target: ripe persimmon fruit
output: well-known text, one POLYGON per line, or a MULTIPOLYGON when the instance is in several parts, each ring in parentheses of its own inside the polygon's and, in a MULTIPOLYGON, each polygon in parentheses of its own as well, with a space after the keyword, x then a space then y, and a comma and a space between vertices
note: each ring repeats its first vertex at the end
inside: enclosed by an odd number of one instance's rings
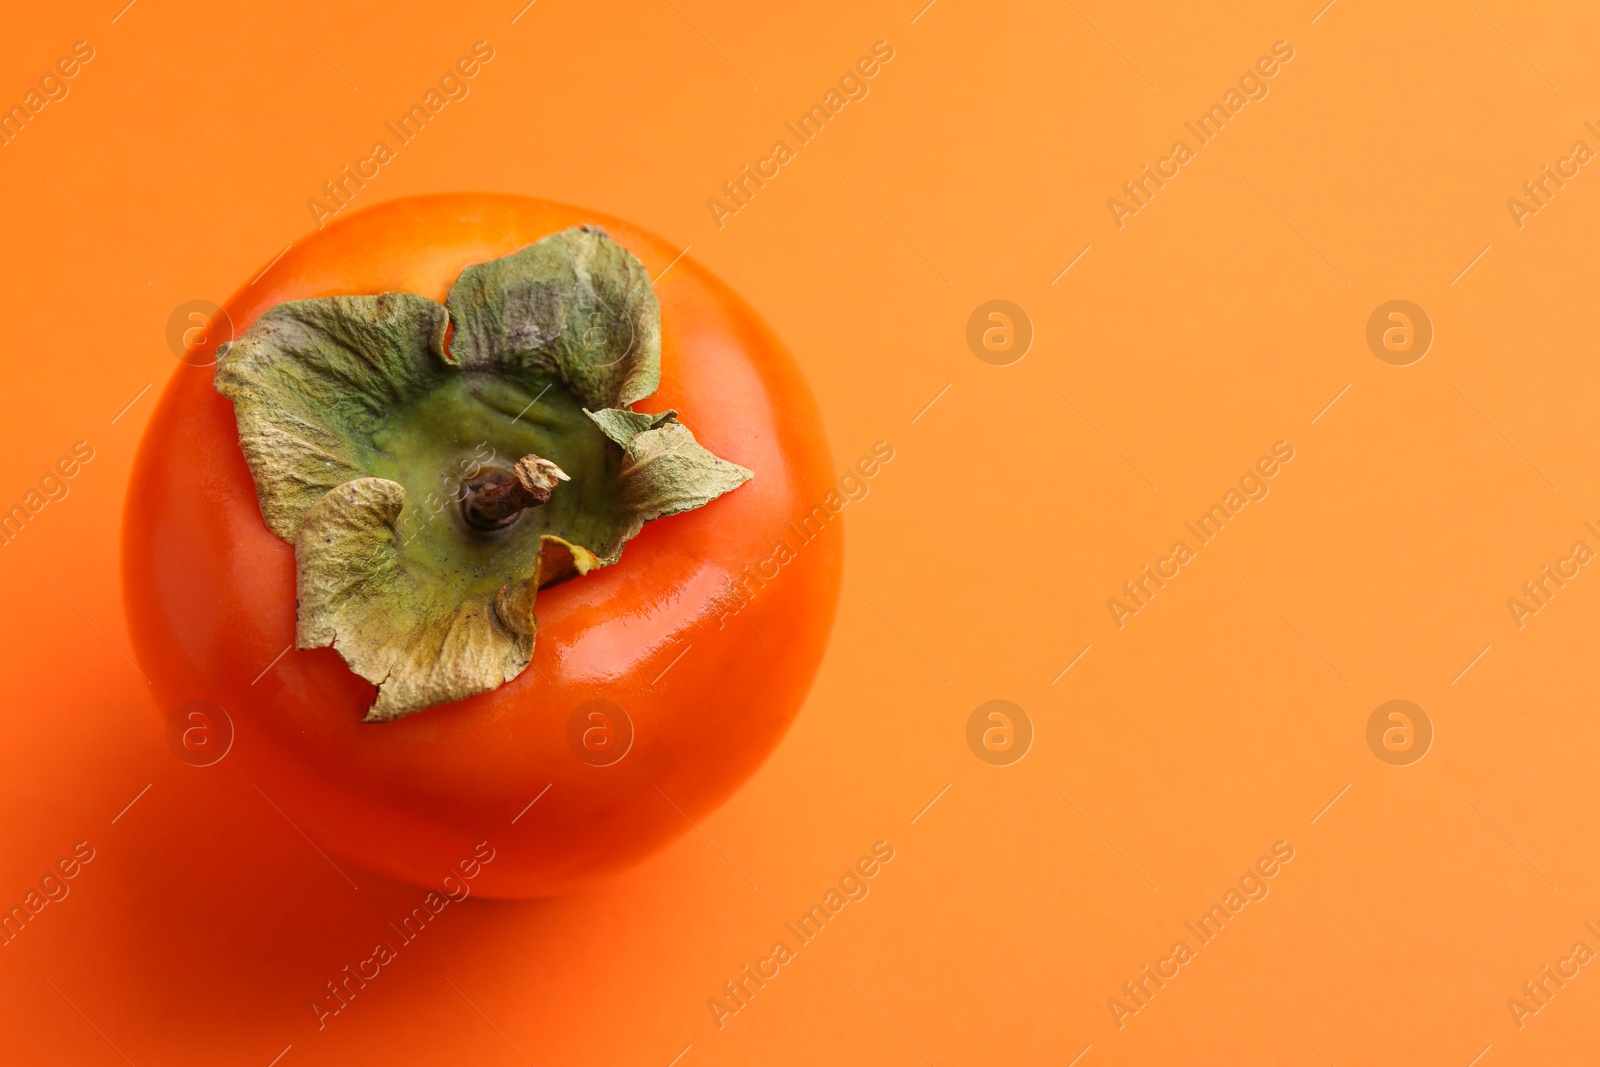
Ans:
POLYGON ((795 363, 746 302, 674 246, 625 222, 574 207, 504 194, 402 198, 347 216, 295 243, 214 317, 232 329, 197 337, 161 396, 135 461, 123 528, 123 575, 134 649, 163 713, 203 700, 224 710, 235 732, 224 761, 331 857, 416 885, 434 885, 489 844, 496 859, 478 869, 474 889, 492 897, 562 893, 641 859, 726 799, 774 748, 801 704, 824 650, 842 573, 840 524, 816 521, 775 573, 752 571, 834 488, 817 407, 795 363))

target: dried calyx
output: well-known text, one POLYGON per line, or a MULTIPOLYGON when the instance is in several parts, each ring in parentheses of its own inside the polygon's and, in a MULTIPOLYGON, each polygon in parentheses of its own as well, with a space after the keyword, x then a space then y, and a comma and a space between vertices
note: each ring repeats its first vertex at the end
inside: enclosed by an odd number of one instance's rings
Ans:
POLYGON ((366 721, 387 721, 493 689, 520 674, 531 661, 538 589, 617 561, 625 545, 648 521, 702 506, 754 476, 703 448, 672 411, 645 415, 630 406, 654 393, 659 379, 659 308, 643 264, 599 230, 583 227, 554 234, 507 257, 465 268, 443 304, 404 292, 298 300, 272 308, 217 358, 216 388, 233 401, 240 438, 267 526, 296 550, 298 648, 335 647, 354 671, 379 687, 366 721))

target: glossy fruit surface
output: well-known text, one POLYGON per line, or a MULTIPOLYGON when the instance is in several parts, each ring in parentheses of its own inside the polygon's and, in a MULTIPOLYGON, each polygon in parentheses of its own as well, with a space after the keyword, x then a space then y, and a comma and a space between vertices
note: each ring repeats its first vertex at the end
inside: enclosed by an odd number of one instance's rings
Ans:
POLYGON ((254 786, 330 856, 418 885, 435 885, 486 840, 495 852, 473 883, 473 892, 508 898, 561 892, 640 859, 725 799, 774 748, 803 700, 824 648, 840 583, 843 538, 825 502, 833 491, 831 467, 814 400, 792 360, 747 304, 677 248, 626 223, 587 210, 519 197, 476 194, 408 198, 353 214, 300 241, 230 300, 165 389, 136 460, 124 523, 123 573, 135 649, 164 716, 193 700, 224 709, 236 733, 222 766, 254 786), (641 410, 677 409, 706 447, 755 472, 755 479, 703 508, 650 523, 616 564, 540 592, 533 665, 499 689, 388 723, 361 723, 375 688, 352 672, 334 649, 295 650, 295 552, 264 524, 229 402, 212 387, 214 348, 285 300, 403 290, 441 302, 462 270, 576 225, 598 226, 642 260, 662 307, 662 384, 641 410))

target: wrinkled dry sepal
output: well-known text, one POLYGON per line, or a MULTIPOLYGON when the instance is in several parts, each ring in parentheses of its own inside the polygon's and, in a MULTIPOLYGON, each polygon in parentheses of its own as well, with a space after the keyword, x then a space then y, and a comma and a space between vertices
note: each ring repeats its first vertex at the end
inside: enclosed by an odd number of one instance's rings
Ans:
POLYGON ((446 300, 456 329, 450 347, 463 369, 507 373, 527 379, 557 377, 589 408, 623 407, 653 394, 659 383, 660 325, 659 307, 648 273, 636 257, 597 228, 577 227, 552 235, 501 259, 466 267, 446 300))
POLYGON ((490 691, 519 676, 531 661, 533 635, 511 634, 501 627, 488 600, 477 600, 432 615, 419 615, 398 649, 392 642, 382 650, 390 664, 390 673, 379 684, 379 697, 363 718, 364 723, 387 722, 490 691))
POLYGON ((542 535, 534 573, 531 578, 507 583, 498 590, 494 601, 495 613, 501 625, 511 632, 533 636, 536 632, 534 604, 538 590, 570 578, 583 575, 602 564, 596 555, 585 548, 553 535, 542 535))
POLYGON ((304 515, 329 489, 366 474, 363 451, 376 427, 404 401, 432 387, 447 369, 443 343, 449 315, 440 304, 413 294, 393 292, 372 296, 318 298, 286 303, 266 311, 242 336, 218 352, 214 388, 233 401, 241 448, 251 469, 264 521, 281 538, 293 544, 304 515))
POLYGON ((702 507, 754 477, 750 470, 715 455, 696 441, 691 431, 677 421, 675 410, 653 415, 621 409, 585 412, 624 453, 616 487, 625 513, 632 518, 631 528, 602 559, 607 564, 617 561, 623 546, 649 521, 702 507))
POLYGON ((521 674, 531 660, 532 636, 503 628, 486 598, 461 600, 433 594, 405 570, 394 525, 405 503, 405 491, 397 482, 371 477, 352 480, 328 492, 307 512, 295 544, 298 604, 297 648, 334 647, 357 674, 379 687, 378 699, 365 715, 364 722, 390 721, 437 705, 491 690, 521 674))

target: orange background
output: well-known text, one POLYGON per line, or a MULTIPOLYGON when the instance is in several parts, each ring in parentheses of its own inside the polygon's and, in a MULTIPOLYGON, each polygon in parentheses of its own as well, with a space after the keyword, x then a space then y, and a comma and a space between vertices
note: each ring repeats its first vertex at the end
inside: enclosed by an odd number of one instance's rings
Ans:
POLYGON ((9 685, 0 767, 0 902, 8 908, 81 839, 97 856, 0 957, 0 1044, 7 1063, 317 1063, 1022 1063, 1581 1063, 1593 1058, 1600 976, 1587 966, 1519 1030, 1505 1003, 1600 923, 1595 636, 1600 582, 1587 568, 1519 630, 1505 602, 1600 520, 1592 296, 1600 181, 1585 169, 1519 229, 1505 203, 1600 120, 1599 14, 1586 4, 1472 3, 1155 5, 921 3, 778 7, 706 0, 368 5, 114 1, 12 6, 0 38, 0 102, 12 103, 81 38, 97 55, 0 155, 7 387, 0 391, 0 502, 9 508, 79 439, 96 457, 0 556, 0 638, 9 685), (127 471, 157 385, 173 370, 166 320, 185 300, 221 300, 312 225, 306 202, 479 39, 497 56, 356 201, 455 189, 516 192, 593 206, 676 240, 763 310, 818 392, 840 470, 886 439, 897 453, 847 516, 847 577, 832 645, 807 706, 774 757, 728 804, 647 864, 593 891, 551 901, 454 908, 320 1033, 307 1002, 419 895, 369 876, 354 891, 277 814, 223 772, 177 762, 126 651, 115 543, 127 471), (879 839, 897 850, 870 890, 719 1031, 705 1005, 879 839), (896 50, 870 88, 720 230, 705 203, 881 39, 896 50), (1296 458, 1122 630, 1105 605, 1279 439, 1296 458), (1280 39, 1295 59, 1122 230, 1105 204, 1280 39), (1296 857, 1120 1030, 1106 1005, 1280 839, 1296 857), (1364 340, 1372 309, 1398 297, 1424 307, 1437 333, 1426 358, 1403 368, 1379 361, 1364 340), (992 367, 966 347, 967 316, 994 297, 1025 308, 1037 335, 1020 363, 992 367), (1036 733, 1020 763, 990 767, 966 747, 967 716, 990 698, 1020 704, 1036 733), (1390 767, 1366 746, 1368 715, 1399 697, 1422 706, 1437 734, 1420 763, 1390 767))

